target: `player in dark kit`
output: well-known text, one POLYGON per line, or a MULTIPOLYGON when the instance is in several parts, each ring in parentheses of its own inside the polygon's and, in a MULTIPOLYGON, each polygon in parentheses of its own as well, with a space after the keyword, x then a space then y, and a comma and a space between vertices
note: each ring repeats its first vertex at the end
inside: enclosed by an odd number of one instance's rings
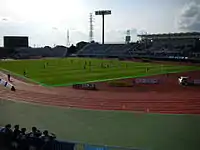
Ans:
POLYGON ((11 82, 10 76, 11 78, 10 74, 6 75, 8 76, 8 81, 11 82))
POLYGON ((146 71, 147 72, 149 72, 149 68, 147 66, 146 71))
POLYGON ((25 69, 23 73, 24 75, 25 77, 26 75, 26 71, 25 69))
POLYGON ((15 87, 13 85, 11 88, 11 91, 16 91, 15 87))

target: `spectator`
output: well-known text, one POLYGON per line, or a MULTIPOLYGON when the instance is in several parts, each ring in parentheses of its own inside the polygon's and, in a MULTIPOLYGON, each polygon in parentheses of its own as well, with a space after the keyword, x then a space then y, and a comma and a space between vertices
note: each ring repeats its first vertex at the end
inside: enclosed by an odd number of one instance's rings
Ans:
POLYGON ((43 133, 42 137, 41 135, 41 139, 42 139, 46 142, 48 142, 52 140, 56 139, 56 135, 52 133, 51 134, 50 136, 48 132, 46 129, 43 133))
POLYGON ((54 142, 51 142, 56 138, 55 134, 51 133, 51 134, 50 136, 48 132, 46 129, 43 133, 43 135, 41 137, 42 141, 44 142, 42 148, 44 150, 51 150, 54 144, 54 142))
POLYGON ((3 142, 2 140, 3 145, 10 148, 12 140, 12 133, 13 133, 11 129, 11 124, 7 124, 5 127, 0 130, 1 133, 3 133, 3 142))
POLYGON ((19 125, 15 125, 14 128, 12 136, 12 147, 16 149, 18 148, 18 146, 19 142, 18 137, 19 136, 21 131, 19 129, 19 125))
POLYGON ((14 150, 15 149, 25 150, 30 149, 36 149, 51 150, 54 146, 54 139, 56 139, 56 135, 52 133, 50 133, 46 130, 45 130, 42 135, 41 133, 36 127, 32 127, 32 131, 28 134, 26 134, 26 128, 18 128, 20 127, 19 125, 15 125, 13 130, 11 130, 11 125, 9 124, 0 130, 1 134, 0 135, 0 149, 5 148, 9 150, 12 149, 14 150))
POLYGON ((28 138, 29 148, 34 149, 38 149, 36 148, 40 147, 41 143, 39 139, 40 135, 41 137, 41 133, 36 127, 32 127, 32 133, 31 131, 28 135, 28 138))
POLYGON ((0 132, 7 134, 12 134, 11 125, 12 124, 7 124, 5 127, 0 130, 0 132))
POLYGON ((21 140, 25 140, 27 138, 26 129, 27 128, 21 128, 21 131, 19 135, 18 134, 18 139, 21 140))
POLYGON ((41 132, 39 130, 38 131, 36 127, 32 127, 32 132, 31 132, 27 135, 30 137, 40 137, 41 136, 41 132))
POLYGON ((19 125, 15 125, 14 127, 13 136, 14 139, 18 139, 16 138, 20 135, 21 131, 19 129, 19 125))
POLYGON ((28 149, 28 143, 27 139, 26 128, 21 128, 21 131, 19 137, 18 135, 19 144, 19 148, 20 150, 24 150, 28 149))

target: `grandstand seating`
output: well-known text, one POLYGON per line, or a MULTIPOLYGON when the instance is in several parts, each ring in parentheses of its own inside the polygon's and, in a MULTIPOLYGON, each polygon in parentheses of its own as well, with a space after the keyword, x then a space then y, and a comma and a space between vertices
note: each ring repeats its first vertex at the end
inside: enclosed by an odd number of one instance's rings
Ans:
POLYGON ((56 47, 55 47, 51 49, 52 51, 52 57, 65 57, 67 52, 67 48, 62 46, 58 46, 56 47))
MULTIPOLYGON (((120 57, 127 58, 140 57, 163 58, 168 58, 172 56, 179 56, 199 58, 200 46, 200 41, 198 38, 200 34, 194 33, 188 33, 182 34, 175 34, 141 35, 137 35, 141 37, 141 41, 135 43, 123 44, 106 44, 90 43, 85 46, 74 55, 82 57, 95 57, 104 58, 115 57, 122 58, 120 57)), ((17 58, 24 58, 47 57, 63 57, 67 56, 67 48, 63 46, 57 46, 53 48, 48 47, 40 48, 17 48, 14 57, 17 58)))
POLYGON ((15 49, 16 53, 14 57, 19 58, 27 58, 36 56, 47 57, 64 57, 66 55, 67 49, 68 48, 57 46, 59 47, 49 48, 51 47, 37 48, 19 48, 15 49))
POLYGON ((169 58, 169 56, 187 56, 200 57, 198 51, 195 47, 196 43, 196 39, 174 39, 172 40, 168 39, 164 40, 162 39, 158 39, 156 40, 148 40, 146 41, 142 40, 141 42, 126 44, 103 44, 105 45, 93 43, 86 45, 84 48, 77 53, 78 56, 89 57, 123 57, 127 58, 138 57, 144 57, 169 58), (193 54, 193 53, 195 49, 196 54, 193 54))
POLYGON ((87 45, 80 51, 79 51, 78 55, 87 56, 105 56, 107 47, 107 45, 95 44, 97 43, 92 43, 87 45))
POLYGON ((5 48, 1 47, 0 48, 0 59, 3 58, 5 58, 9 56, 9 50, 5 48))
POLYGON ((78 56, 88 56, 105 57, 118 57, 123 56, 127 54, 126 52, 134 46, 131 44, 103 44, 105 45, 93 43, 91 44, 86 45, 83 49, 78 52, 78 56))
POLYGON ((110 44, 106 52, 107 56, 114 57, 123 56, 127 50, 131 48, 131 45, 125 44, 112 44, 114 45, 110 44))

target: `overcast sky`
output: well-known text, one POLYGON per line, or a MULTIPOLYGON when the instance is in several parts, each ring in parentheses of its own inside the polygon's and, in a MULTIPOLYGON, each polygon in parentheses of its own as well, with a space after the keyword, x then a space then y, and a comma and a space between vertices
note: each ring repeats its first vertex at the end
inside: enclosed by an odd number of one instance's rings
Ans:
MULTIPOLYGON (((3 46, 3 36, 8 35, 25 35, 30 37, 30 45, 43 46, 47 45, 51 46, 55 45, 66 45, 67 41, 67 30, 69 30, 70 36, 70 43, 76 44, 76 42, 89 40, 89 13, 102 9, 108 9, 112 10, 112 15, 106 16, 105 21, 106 30, 105 39, 106 43, 122 43, 126 34, 126 30, 130 29, 133 40, 136 40, 136 34, 145 31, 149 33, 162 33, 177 32, 200 31, 200 0, 0 0, 0 46, 3 46)), ((95 41, 101 42, 101 16, 94 16, 94 37, 95 41)))

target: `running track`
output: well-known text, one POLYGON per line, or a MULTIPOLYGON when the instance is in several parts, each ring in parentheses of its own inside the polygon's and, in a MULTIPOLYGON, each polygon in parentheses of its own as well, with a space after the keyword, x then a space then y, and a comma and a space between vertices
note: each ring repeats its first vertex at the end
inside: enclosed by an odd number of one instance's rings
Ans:
MULTIPOLYGON (((86 109, 109 110, 122 110, 144 112, 156 113, 179 114, 200 114, 200 87, 181 87, 177 82, 177 77, 181 75, 186 75, 190 76, 194 78, 200 77, 200 72, 198 71, 181 74, 173 74, 168 77, 163 76, 159 76, 149 77, 147 78, 156 78, 162 81, 159 85, 139 85, 134 87, 128 88, 113 88, 109 87, 106 83, 96 83, 100 90, 98 91, 89 91, 75 90, 70 87, 62 88, 46 88, 36 85, 32 85, 16 79, 13 79, 13 83, 16 87, 17 91, 15 92, 10 91, 0 86, 0 98, 6 100, 25 101, 25 102, 65 107, 73 107, 86 109)), ((0 75, 3 79, 5 76, 0 75)), ((130 78, 127 82, 131 82, 130 78)))

